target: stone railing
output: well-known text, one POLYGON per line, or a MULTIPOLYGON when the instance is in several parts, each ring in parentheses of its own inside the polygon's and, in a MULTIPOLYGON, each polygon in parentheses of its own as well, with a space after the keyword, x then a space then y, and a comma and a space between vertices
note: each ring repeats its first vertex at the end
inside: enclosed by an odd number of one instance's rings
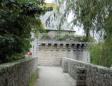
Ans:
POLYGON ((86 63, 79 61, 67 58, 62 58, 62 67, 64 72, 68 72, 77 82, 77 84, 76 82, 77 86, 112 86, 112 69, 100 66, 94 65, 87 63, 86 63))
POLYGON ((37 58, 26 58, 28 59, 23 59, 16 62, 8 63, 0 65, 0 86, 28 86, 28 84, 29 80, 32 75, 37 69, 37 58))

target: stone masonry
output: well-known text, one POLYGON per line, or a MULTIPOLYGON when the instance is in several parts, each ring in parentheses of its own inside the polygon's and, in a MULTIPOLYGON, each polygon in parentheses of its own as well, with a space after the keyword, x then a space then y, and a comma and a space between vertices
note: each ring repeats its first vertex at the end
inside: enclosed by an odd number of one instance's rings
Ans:
POLYGON ((26 58, 28 59, 23 59, 15 62, 3 64, 0 65, 0 86, 28 86, 28 84, 29 80, 32 75, 37 69, 37 58, 26 58))
MULTIPOLYGON (((39 47, 38 51, 39 49, 38 56, 38 65, 45 66, 60 66, 61 64, 61 59, 62 57, 66 57, 82 61, 86 62, 90 62, 90 55, 87 49, 87 47, 88 43, 75 41, 73 40, 62 40, 64 41, 55 40, 56 34, 58 34, 57 32, 59 31, 55 30, 47 30, 47 32, 50 38, 51 36, 51 39, 42 39, 41 34, 38 38, 38 49, 39 47)), ((72 34, 73 36, 74 32, 75 31, 65 31, 61 30, 61 36, 63 36, 67 34, 72 34)))
POLYGON ((78 43, 80 42, 76 43, 70 43, 64 42, 66 43, 62 42, 57 42, 51 43, 53 42, 46 43, 48 42, 42 42, 41 44, 40 42, 39 49, 39 56, 38 61, 39 65, 43 65, 44 67, 44 65, 49 66, 60 66, 61 61, 61 57, 66 57, 82 61, 88 62, 90 61, 89 56, 89 52, 85 49, 86 45, 86 43, 78 43))
POLYGON ((112 69, 110 68, 108 68, 100 66, 94 65, 87 63, 83 62, 68 58, 63 58, 62 61, 62 67, 64 72, 68 72, 76 81, 77 86, 112 86, 112 69))

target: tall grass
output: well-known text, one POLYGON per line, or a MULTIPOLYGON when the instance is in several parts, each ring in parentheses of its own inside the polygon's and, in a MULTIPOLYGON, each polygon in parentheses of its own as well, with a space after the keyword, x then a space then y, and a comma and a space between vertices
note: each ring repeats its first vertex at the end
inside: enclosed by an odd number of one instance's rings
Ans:
POLYGON ((90 48, 89 47, 90 52, 91 56, 90 54, 91 58, 91 63, 104 66, 109 67, 111 67, 112 65, 112 39, 111 41, 110 39, 106 41, 101 43, 95 44, 89 46, 90 48))

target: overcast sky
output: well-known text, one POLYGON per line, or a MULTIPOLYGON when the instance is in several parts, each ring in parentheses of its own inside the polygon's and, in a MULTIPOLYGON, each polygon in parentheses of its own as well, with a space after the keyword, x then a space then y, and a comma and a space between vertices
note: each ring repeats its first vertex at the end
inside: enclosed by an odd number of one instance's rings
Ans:
MULTIPOLYGON (((74 27, 75 32, 76 30, 76 35, 84 35, 84 30, 80 27, 74 27)), ((70 22, 72 20, 72 16, 74 15, 70 14, 68 17, 68 22, 70 22)), ((55 0, 45 0, 46 3, 51 3, 55 0)))
POLYGON ((46 3, 52 3, 54 1, 52 0, 45 0, 46 3))

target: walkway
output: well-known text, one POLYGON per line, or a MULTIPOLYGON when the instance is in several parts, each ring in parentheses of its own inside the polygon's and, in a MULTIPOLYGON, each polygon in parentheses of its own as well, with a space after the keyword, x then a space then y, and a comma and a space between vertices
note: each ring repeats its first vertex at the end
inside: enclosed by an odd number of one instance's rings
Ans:
POLYGON ((67 73, 63 73, 62 69, 59 67, 39 67, 39 77, 36 81, 35 85, 33 86, 77 86, 75 84, 75 80, 70 77, 67 73))

